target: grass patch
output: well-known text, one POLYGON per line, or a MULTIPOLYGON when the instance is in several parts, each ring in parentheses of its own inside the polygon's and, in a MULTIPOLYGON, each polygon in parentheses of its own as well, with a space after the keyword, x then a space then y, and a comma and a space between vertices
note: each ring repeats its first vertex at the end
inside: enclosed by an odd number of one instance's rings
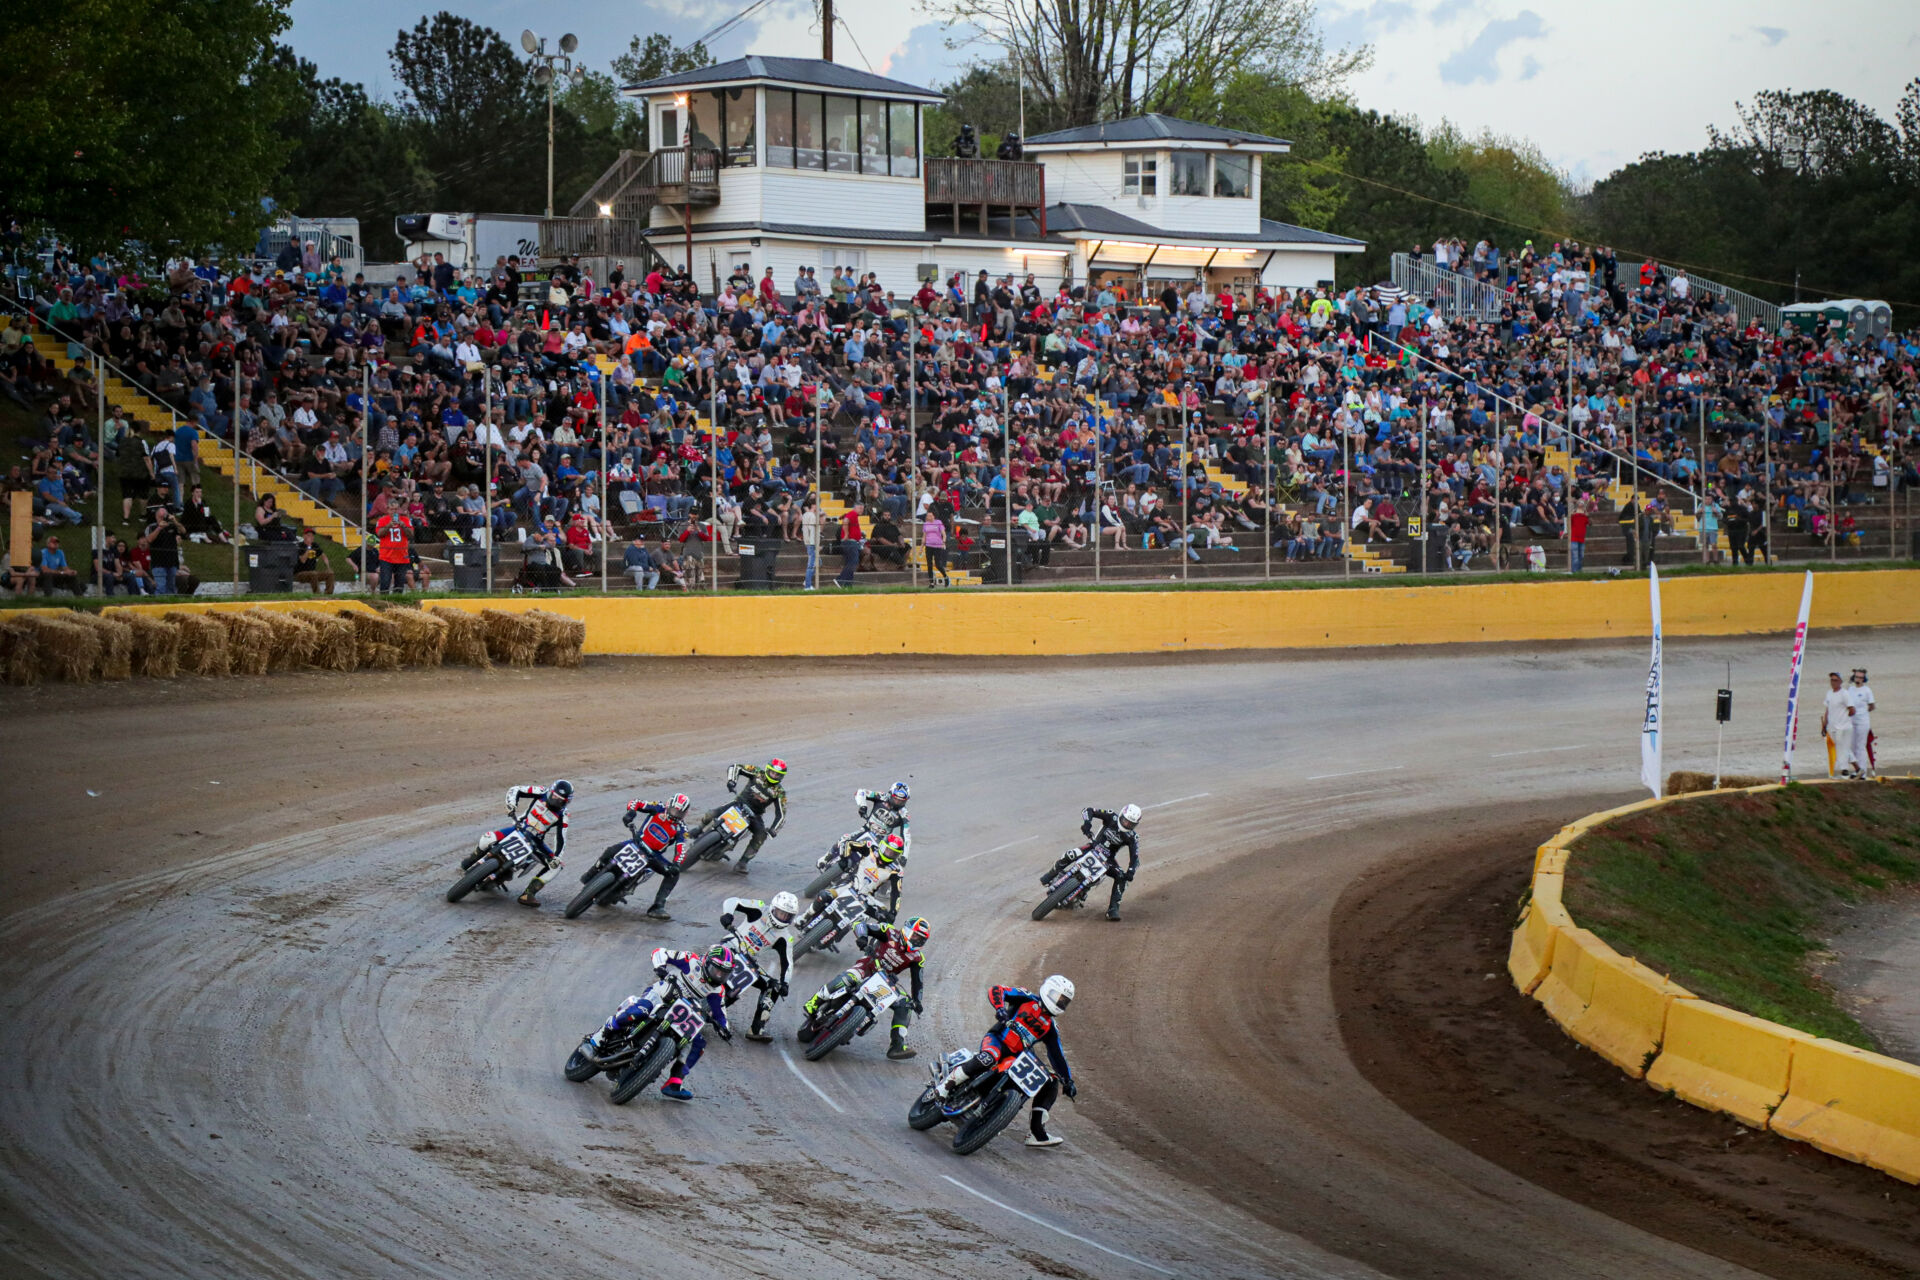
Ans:
POLYGON ((1878 1048, 1812 967, 1837 910, 1877 892, 1920 878, 1920 787, 1903 784, 1790 787, 1757 795, 1737 794, 1673 804, 1608 824, 1588 834, 1572 848, 1565 883, 1565 903, 1574 918, 1616 947, 1705 998, 1771 1021, 1864 1048, 1878 1048))

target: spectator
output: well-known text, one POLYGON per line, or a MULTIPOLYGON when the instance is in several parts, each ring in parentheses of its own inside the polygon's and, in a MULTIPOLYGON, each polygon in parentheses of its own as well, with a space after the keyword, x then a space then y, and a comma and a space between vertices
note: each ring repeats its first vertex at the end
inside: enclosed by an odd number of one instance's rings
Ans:
POLYGON ((652 554, 646 547, 644 538, 637 534, 631 540, 623 555, 623 572, 632 578, 637 590, 653 590, 659 586, 661 574, 652 554))
POLYGON ((162 503, 149 512, 151 519, 141 540, 149 555, 155 595, 175 595, 180 567, 180 541, 185 535, 185 528, 172 507, 162 503))
POLYGON ((36 566, 40 588, 46 595, 60 589, 74 594, 78 589, 76 573, 69 565, 57 535, 49 534, 38 556, 36 566))
POLYGON ((378 539, 378 590, 382 593, 404 589, 411 565, 411 526, 403 515, 389 514, 380 518, 376 524, 378 539))
MULTIPOLYGON (((860 502, 851 503, 841 522, 840 547, 842 558, 842 568, 835 580, 837 585, 843 588, 851 587, 864 550, 864 536, 860 519, 861 509, 860 502)), ((840 278, 836 268, 836 279, 840 278)))
POLYGON ((326 595, 334 595, 336 578, 323 548, 318 545, 313 529, 303 530, 294 577, 296 582, 310 587, 315 595, 320 595, 323 583, 326 595))

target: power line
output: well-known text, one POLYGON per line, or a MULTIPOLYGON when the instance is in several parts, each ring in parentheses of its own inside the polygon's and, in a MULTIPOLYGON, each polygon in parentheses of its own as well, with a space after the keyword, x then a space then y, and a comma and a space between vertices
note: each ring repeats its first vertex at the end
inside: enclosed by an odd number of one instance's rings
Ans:
POLYGON ((862 49, 852 28, 844 19, 836 17, 835 21, 837 26, 844 30, 870 72, 874 72, 874 68, 862 49))
POLYGON ((759 9, 764 8, 772 0, 755 0, 757 1, 689 43, 689 47, 693 44, 702 44, 709 40, 716 39, 730 31, 759 9))

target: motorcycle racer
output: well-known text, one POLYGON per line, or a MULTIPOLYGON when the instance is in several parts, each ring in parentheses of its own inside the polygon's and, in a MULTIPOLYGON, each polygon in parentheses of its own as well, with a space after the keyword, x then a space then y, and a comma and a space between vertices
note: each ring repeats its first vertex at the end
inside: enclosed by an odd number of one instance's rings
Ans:
POLYGON ((1044 980, 1037 995, 1016 987, 996 985, 987 994, 995 1013, 995 1024, 982 1040, 979 1052, 957 1066, 935 1084, 935 1096, 945 1102, 953 1090, 989 1072, 1004 1059, 1013 1057, 1039 1044, 1044 1044, 1054 1076, 1033 1098, 1028 1146, 1055 1147, 1063 1141, 1047 1129, 1047 1117, 1062 1090, 1070 1100, 1077 1096, 1077 1088, 1062 1047, 1056 1021, 1075 997, 1074 983, 1057 973, 1044 980))
MULTIPOLYGON (((788 768, 783 759, 773 758, 764 766, 737 764, 730 766, 726 786, 730 793, 738 791, 741 779, 746 779, 746 791, 740 795, 741 806, 748 815, 752 838, 735 868, 736 872, 745 873, 750 862, 759 852, 768 838, 778 832, 786 817, 786 795, 783 783, 788 768), (773 819, 768 822, 763 815, 771 808, 773 819)), ((723 803, 704 814, 692 834, 696 837, 705 833, 731 805, 723 803)))
MULTIPOLYGON (((671 921, 664 907, 681 875, 687 844, 684 820, 692 802, 686 794, 676 794, 664 804, 635 800, 628 805, 622 819, 648 864, 659 878, 659 887, 646 915, 656 920, 671 921)), ((581 878, 583 884, 605 868, 626 842, 616 842, 608 847, 581 878)))
POLYGON ((1121 919, 1119 908, 1127 886, 1136 876, 1139 864, 1138 829, 1142 809, 1134 804, 1127 804, 1117 812, 1089 807, 1083 810, 1082 832, 1088 843, 1066 853, 1041 878, 1042 885, 1051 887, 1055 879, 1079 857, 1096 846, 1107 856, 1111 887, 1107 919, 1114 922, 1121 919), (1124 872, 1119 868, 1118 855, 1123 848, 1129 855, 1129 864, 1124 872), (1097 835, 1092 828, 1096 819, 1103 825, 1097 835))
POLYGON ((902 927, 891 924, 875 925, 863 920, 855 924, 855 937, 863 956, 808 1000, 803 1007, 804 1021, 796 1035, 802 1043, 810 1042, 820 1030, 816 1019, 824 1006, 852 992, 876 972, 883 972, 895 982, 903 971, 910 975, 909 1001, 894 1004, 888 1059, 903 1060, 917 1056, 916 1051, 905 1041, 912 1014, 922 1012, 924 948, 930 937, 930 925, 918 916, 902 927))
POLYGON ((776 1001, 787 996, 799 908, 798 897, 784 890, 774 896, 770 903, 736 896, 727 898, 721 906, 720 924, 733 935, 738 949, 746 955, 756 972, 754 986, 759 989, 759 998, 747 1032, 749 1039, 764 1041, 771 1038, 764 1032, 776 1001), (777 961, 777 972, 770 971, 768 958, 777 961))
POLYGON ((897 833, 910 845, 910 817, 906 806, 911 794, 908 783, 902 780, 895 782, 887 791, 857 790, 855 796, 857 810, 868 831, 876 836, 897 833))
MULTIPOLYGON (((589 1052, 597 1056, 607 1034, 627 1029, 651 1017, 662 1000, 668 998, 673 988, 668 978, 676 970, 706 1001, 714 1028, 724 1041, 733 1038, 724 1009, 732 998, 726 980, 735 962, 733 950, 725 944, 717 944, 704 953, 656 947, 651 958, 656 981, 641 994, 629 997, 587 1042, 589 1052)), ((693 1096, 683 1083, 705 1051, 704 1031, 694 1037, 684 1059, 676 1057, 659 1092, 668 1097, 685 1102, 693 1096)))
MULTIPOLYGON (((527 907, 537 907, 537 894, 551 872, 562 867, 560 859, 569 822, 566 811, 573 794, 572 783, 561 778, 548 786, 532 784, 507 789, 506 812, 526 827, 541 868, 529 882, 518 901, 527 907), (519 805, 528 802, 524 816, 519 813, 519 805)), ((468 870, 512 831, 511 826, 483 834, 472 853, 462 860, 462 870, 468 870)))

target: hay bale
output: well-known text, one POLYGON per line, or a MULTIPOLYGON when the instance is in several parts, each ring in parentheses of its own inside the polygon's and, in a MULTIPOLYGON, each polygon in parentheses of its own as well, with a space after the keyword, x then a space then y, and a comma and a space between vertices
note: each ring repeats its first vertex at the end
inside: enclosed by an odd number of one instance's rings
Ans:
POLYGON ((39 678, 44 681, 58 681, 70 683, 90 683, 96 678, 102 655, 102 640, 91 628, 65 617, 29 616, 21 621, 37 635, 39 678))
POLYGON ((26 686, 38 684, 40 680, 39 649, 39 632, 27 625, 24 617, 0 617, 0 659, 4 659, 4 674, 8 684, 26 686))
POLYGON ((316 668, 337 671, 352 671, 358 667, 357 634, 352 623, 340 615, 312 610, 293 610, 292 616, 309 625, 313 633, 307 661, 316 668))
POLYGON ((488 651, 486 623, 478 614, 463 610, 436 606, 428 611, 445 622, 447 628, 442 661, 486 668, 492 666, 488 651))
POLYGON ((272 657, 273 635, 272 628, 249 611, 220 611, 211 615, 226 629, 231 671, 237 675, 261 675, 267 672, 272 657))
MULTIPOLYGON (((1674 771, 1669 774, 1666 785, 1666 795, 1681 795, 1713 790, 1713 774, 1693 771, 1674 771)), ((1723 775, 1720 780, 1720 789, 1725 790, 1765 785, 1776 782, 1777 778, 1744 775, 1723 775)))
POLYGON ((248 615, 258 619, 270 632, 270 654, 268 670, 278 672, 290 671, 304 667, 310 661, 316 640, 315 628, 308 622, 287 612, 256 607, 248 611, 248 615))
POLYGON ((580 667, 583 662, 582 652, 585 635, 585 622, 564 615, 536 609, 529 611, 527 616, 539 622, 541 634, 536 660, 539 664, 563 667, 580 667))
POLYGON ((231 663, 226 628, 218 620, 203 613, 175 610, 161 616, 176 629, 179 637, 180 670, 183 674, 213 676, 231 674, 231 663))
POLYGON ((103 646, 96 673, 105 680, 126 680, 132 677, 133 630, 123 619, 89 611, 76 611, 73 620, 94 631, 103 646))
POLYGON ((355 633, 358 664, 363 669, 398 669, 402 650, 402 634, 400 626, 382 613, 363 610, 339 610, 339 615, 350 623, 355 633))
POLYGON ((448 633, 448 624, 442 619, 418 608, 397 606, 384 609, 382 616, 396 624, 401 634, 401 660, 405 665, 437 667, 442 664, 448 633))
POLYGON ((492 660, 514 666, 532 666, 537 658, 544 630, 537 619, 522 613, 485 609, 480 614, 485 627, 488 653, 492 660))
POLYGON ((169 679, 176 677, 179 671, 179 632, 161 618, 145 614, 115 609, 104 611, 102 616, 124 621, 131 631, 132 645, 131 659, 134 673, 143 677, 169 679))

